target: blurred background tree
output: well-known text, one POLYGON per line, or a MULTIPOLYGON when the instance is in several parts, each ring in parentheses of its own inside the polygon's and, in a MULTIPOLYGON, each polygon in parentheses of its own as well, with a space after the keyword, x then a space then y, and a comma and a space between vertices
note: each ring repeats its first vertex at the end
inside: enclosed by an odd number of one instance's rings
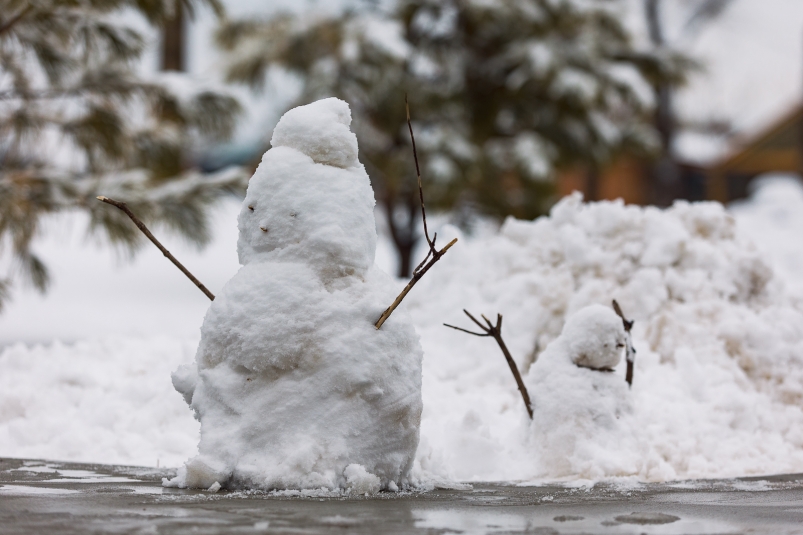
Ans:
MULTIPOLYGON (((189 168, 188 152, 202 142, 227 138, 232 132, 240 106, 233 97, 211 90, 198 91, 177 75, 143 77, 136 68, 145 48, 144 36, 129 23, 132 15, 141 15, 152 27, 161 28, 183 10, 192 13, 193 4, 204 4, 222 16, 222 6, 213 0, 0 0, 0 248, 11 251, 13 270, 43 292, 49 280, 46 267, 30 248, 43 215, 70 209, 86 210, 90 217, 90 229, 111 242, 133 251, 143 241, 140 233, 121 212, 94 200, 100 193, 126 202, 147 222, 159 223, 200 245, 210 238, 207 213, 214 199, 229 191, 243 192, 247 179, 242 172, 234 171, 206 177, 189 168)), ((11 279, 0 279, 0 306, 9 293, 11 279)))
MULTIPOLYGON (((682 127, 687 129, 708 132, 729 128, 720 121, 693 124, 687 121, 683 124, 679 121, 674 108, 673 95, 678 86, 677 81, 670 76, 655 76, 650 81, 653 89, 655 102, 653 117, 653 124, 659 136, 660 143, 659 148, 650 170, 653 187, 651 202, 660 206, 668 206, 676 199, 682 197, 681 173, 674 145, 678 130, 682 127)), ((663 12, 664 2, 660 0, 643 0, 645 20, 650 42, 656 55, 669 54, 680 44, 693 38, 708 24, 720 16, 733 0, 698 0, 689 4, 682 14, 683 22, 677 35, 671 41, 667 36, 663 12)), ((695 65, 687 62, 687 67, 694 69, 695 65)))
POLYGON ((409 93, 428 204, 457 213, 482 213, 498 217, 509 215, 528 219, 543 214, 554 201, 554 170, 581 163, 595 169, 623 150, 642 154, 659 149, 660 142, 651 117, 654 101, 650 88, 658 84, 681 84, 689 64, 682 55, 665 51, 637 50, 621 21, 622 5, 615 0, 501 0, 494 2, 469 2, 457 0, 399 0, 391 5, 371 2, 359 9, 328 17, 286 14, 265 20, 226 21, 218 33, 218 43, 226 53, 227 79, 261 89, 271 67, 293 72, 304 81, 299 103, 326 96, 338 96, 351 104, 361 157, 370 176, 399 257, 399 276, 409 276, 418 235, 418 205, 409 140, 405 122, 404 93, 409 93))

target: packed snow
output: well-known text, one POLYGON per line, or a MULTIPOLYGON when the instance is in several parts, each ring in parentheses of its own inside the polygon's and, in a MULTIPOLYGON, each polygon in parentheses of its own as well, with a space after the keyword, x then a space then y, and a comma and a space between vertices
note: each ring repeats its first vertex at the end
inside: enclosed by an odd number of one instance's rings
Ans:
MULTIPOLYGON (((776 178, 761 183, 752 200, 728 212, 715 204, 678 204, 667 210, 626 206, 616 202, 585 204, 576 196, 563 199, 548 216, 532 222, 508 220, 497 234, 459 241, 419 283, 405 300, 424 349, 421 439, 412 473, 463 481, 480 480, 537 481, 622 479, 651 481, 803 471, 803 326, 798 236, 803 232, 803 189, 797 180, 776 178), (577 368, 571 355, 590 354, 588 349, 571 349, 560 339, 575 329, 584 334, 571 336, 575 348, 621 344, 620 324, 600 311, 583 320, 590 304, 608 309, 615 298, 628 318, 634 319, 633 342, 638 352, 632 389, 626 387, 621 353, 594 353, 605 365, 577 368), (441 326, 443 322, 471 328, 461 309, 477 314, 504 314, 504 338, 522 372, 536 411, 531 423, 508 367, 493 339, 473 337, 441 326)), ((197 453, 198 425, 170 383, 170 370, 192 361, 193 339, 116 337, 61 344, 8 346, 0 356, 0 455, 178 467, 197 453)), ((340 487, 362 493, 376 490, 378 474, 360 461, 342 465, 340 487)), ((460 232, 447 226, 438 231, 447 240, 460 232)), ((392 299, 401 283, 386 290, 392 299)))
POLYGON ((407 487, 418 442, 421 410, 421 348, 410 318, 401 307, 379 331, 373 324, 396 296, 396 282, 374 266, 377 236, 373 213, 374 199, 368 176, 357 158, 357 138, 349 129, 351 118, 347 103, 330 97, 289 111, 278 122, 271 146, 250 181, 238 220, 240 269, 217 296, 205 317, 195 362, 179 366, 172 381, 201 423, 199 454, 188 461, 166 485, 207 489, 216 484, 231 488, 292 489, 352 489, 359 493, 407 487))
MULTIPOLYGON (((803 318, 799 302, 788 295, 785 286, 750 240, 738 231, 733 218, 720 204, 678 202, 668 210, 627 206, 620 202, 584 203, 578 193, 561 200, 547 217, 531 222, 508 219, 497 235, 462 246, 437 266, 411 295, 409 305, 425 350, 421 465, 460 480, 509 480, 633 478, 652 481, 798 471, 803 469, 803 318), (609 305, 615 298, 628 318, 634 319, 633 342, 638 351, 632 390, 626 389, 624 361, 610 374, 565 365, 574 350, 563 339, 573 325, 566 318, 592 304, 609 305), (497 349, 487 341, 442 328, 441 323, 459 324, 462 307, 477 313, 505 315, 505 340, 530 386, 536 416, 531 427, 513 381, 497 349), (554 355, 565 353, 563 363, 554 355)), ((611 341, 624 333, 610 331, 611 341)))

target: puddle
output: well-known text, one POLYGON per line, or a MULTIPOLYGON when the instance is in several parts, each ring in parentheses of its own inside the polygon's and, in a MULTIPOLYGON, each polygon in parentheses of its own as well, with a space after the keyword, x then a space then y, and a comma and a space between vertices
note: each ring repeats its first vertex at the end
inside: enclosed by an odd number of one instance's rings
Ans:
POLYGON ((662 513, 648 512, 638 512, 627 514, 606 513, 594 507, 584 510, 582 506, 572 507, 571 513, 554 514, 564 508, 540 506, 517 508, 515 513, 510 510, 487 508, 481 511, 461 509, 435 510, 414 510, 415 527, 446 532, 461 532, 467 535, 484 534, 522 535, 575 534, 600 533, 605 535, 641 533, 673 535, 692 533, 731 533, 735 531, 734 526, 723 522, 679 517, 662 513))
POLYGON ((5 495, 64 495, 77 493, 80 491, 68 489, 52 488, 37 486, 9 485, 2 485, 0 488, 0 494, 5 495))
POLYGON ((641 513, 632 513, 628 515, 624 515, 616 516, 614 520, 621 523, 647 525, 666 524, 675 522, 681 519, 677 516, 660 513, 643 512, 641 513))
POLYGON ((28 472, 48 474, 53 474, 60 477, 44 479, 39 481, 25 482, 29 483, 122 483, 139 482, 139 480, 121 476, 113 476, 105 474, 101 474, 91 470, 69 469, 63 469, 59 467, 61 465, 47 464, 27 464, 21 467, 9 470, 9 472, 28 472))

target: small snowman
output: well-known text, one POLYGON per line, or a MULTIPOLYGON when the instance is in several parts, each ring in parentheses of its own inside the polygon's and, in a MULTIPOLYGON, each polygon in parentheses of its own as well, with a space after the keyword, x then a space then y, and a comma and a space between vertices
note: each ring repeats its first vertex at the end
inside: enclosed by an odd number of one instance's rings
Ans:
POLYGON ((633 473, 632 460, 619 454, 620 450, 628 450, 624 443, 633 437, 625 416, 631 412, 629 391, 627 384, 620 375, 612 372, 619 363, 627 340, 621 318, 610 308, 600 305, 591 305, 580 310, 568 318, 559 337, 549 345, 530 369, 525 380, 534 405, 534 414, 530 436, 530 444, 538 456, 538 471, 542 477, 576 477, 595 478, 633 473))
POLYGON ((420 435, 422 348, 409 316, 402 307, 378 331, 373 323, 396 296, 394 281, 374 265, 376 242, 373 192, 365 170, 358 160, 357 138, 350 130, 351 116, 348 104, 332 97, 287 111, 274 130, 271 145, 250 181, 238 220, 238 255, 242 266, 213 302, 204 319, 195 362, 178 368, 172 380, 202 425, 198 453, 165 485, 191 488, 342 489, 362 493, 391 490, 407 485, 420 435))

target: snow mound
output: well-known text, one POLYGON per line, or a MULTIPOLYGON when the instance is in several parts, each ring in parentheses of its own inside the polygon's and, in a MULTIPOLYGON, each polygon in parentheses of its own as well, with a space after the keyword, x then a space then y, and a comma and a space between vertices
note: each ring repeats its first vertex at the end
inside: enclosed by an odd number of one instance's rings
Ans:
POLYGON ((189 417, 185 406, 171 388, 169 374, 174 367, 192 358, 194 341, 164 337, 146 338, 109 337, 68 344, 57 342, 29 347, 19 344, 5 348, 0 355, 0 454, 4 456, 99 463, 118 463, 147 466, 176 466, 196 449, 198 424, 189 417))
MULTIPOLYGON (((803 471, 803 306, 786 294, 785 287, 750 240, 737 230, 733 219, 720 204, 679 202, 666 210, 625 205, 621 202, 584 203, 577 193, 560 201, 547 216, 531 222, 508 219, 497 235, 470 242, 450 252, 407 298, 425 349, 422 443, 417 460, 421 466, 463 480, 635 477, 645 481, 803 471), (593 303, 608 307, 615 298, 628 318, 635 319, 633 337, 638 353, 632 391, 626 388, 623 362, 608 374, 548 360, 556 337, 573 329, 565 318, 593 303), (443 328, 442 322, 460 325, 462 308, 488 315, 502 312, 505 318, 504 338, 532 390, 536 415, 532 427, 505 362, 492 342, 443 328), (614 416, 605 424, 591 426, 595 411, 614 416), (557 435, 551 435, 551 423, 565 422, 557 435)), ((572 346, 596 341, 590 336, 570 336, 560 344, 568 357, 572 346)))
POLYGON ((348 105, 333 98, 291 110, 282 118, 274 136, 274 145, 251 178, 238 220, 241 269, 220 291, 205 316, 195 362, 177 368, 172 381, 202 424, 199 451, 166 486, 207 488, 217 483, 228 489, 348 489, 361 494, 407 487, 418 443, 421 409, 421 347, 411 319, 404 309, 398 309, 380 331, 373 324, 397 294, 396 282, 373 265, 377 238, 373 213, 374 199, 368 178, 362 165, 332 166, 344 162, 345 140, 351 140, 348 105))

